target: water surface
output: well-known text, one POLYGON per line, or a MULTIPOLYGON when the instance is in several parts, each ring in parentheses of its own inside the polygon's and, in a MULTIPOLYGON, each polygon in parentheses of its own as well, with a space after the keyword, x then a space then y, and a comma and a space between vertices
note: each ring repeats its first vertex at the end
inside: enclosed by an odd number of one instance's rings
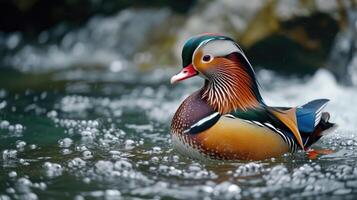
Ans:
POLYGON ((332 120, 339 124, 339 129, 320 140, 313 148, 334 150, 332 154, 319 156, 316 160, 310 160, 303 151, 293 155, 289 154, 276 158, 253 162, 241 162, 205 161, 193 160, 179 154, 172 148, 169 130, 172 116, 182 100, 201 86, 202 81, 197 78, 175 86, 169 85, 169 78, 176 70, 163 68, 149 72, 141 72, 133 70, 121 70, 114 73, 111 69, 93 68, 75 68, 45 73, 21 73, 9 69, 0 71, 0 167, 0 199, 122 199, 216 199, 289 198, 353 199, 357 194, 357 144, 355 123, 357 114, 354 104, 357 97, 356 88, 339 86, 330 73, 321 69, 314 77, 302 79, 286 78, 280 77, 269 71, 259 71, 258 76, 263 88, 263 94, 268 104, 285 106, 300 105, 315 98, 330 98, 331 101, 326 109, 331 112, 332 120))

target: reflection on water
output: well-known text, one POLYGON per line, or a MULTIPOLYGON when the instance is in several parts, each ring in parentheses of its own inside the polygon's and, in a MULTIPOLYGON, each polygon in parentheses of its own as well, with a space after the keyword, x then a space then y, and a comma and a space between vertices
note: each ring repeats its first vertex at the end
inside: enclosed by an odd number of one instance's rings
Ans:
POLYGON ((337 198, 342 195, 351 197, 357 193, 356 130, 354 123, 357 113, 353 106, 357 94, 355 88, 340 87, 329 72, 322 70, 313 77, 305 80, 281 78, 268 71, 261 71, 258 77, 265 89, 263 94, 270 105, 298 105, 314 98, 324 97, 332 99, 327 108, 331 112, 332 120, 337 122, 340 128, 317 143, 314 148, 331 148, 335 153, 321 156, 315 160, 309 160, 304 152, 256 162, 238 162, 202 161, 192 160, 180 155, 172 149, 169 131, 170 119, 183 98, 199 87, 201 83, 198 79, 176 86, 169 85, 168 80, 175 70, 158 70, 148 73, 120 71, 111 77, 112 72, 93 70, 78 71, 69 70, 60 74, 50 74, 52 85, 42 89, 36 88, 24 90, 18 88, 14 91, 6 88, 0 90, 0 141, 1 159, 0 185, 2 198, 32 199, 54 197, 60 199, 66 198, 73 199, 119 199, 123 197, 156 198, 170 197, 180 199, 209 197, 214 199, 231 198, 310 197, 320 196, 337 198), (120 78, 128 73, 126 80, 120 78))

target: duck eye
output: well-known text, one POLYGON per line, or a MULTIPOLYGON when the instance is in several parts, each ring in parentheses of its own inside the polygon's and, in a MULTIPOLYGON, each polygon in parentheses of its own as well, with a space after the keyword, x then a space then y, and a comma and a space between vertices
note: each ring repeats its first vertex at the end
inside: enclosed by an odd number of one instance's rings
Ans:
POLYGON ((209 55, 204 55, 202 58, 202 59, 204 62, 208 62, 212 60, 210 59, 213 58, 209 55))

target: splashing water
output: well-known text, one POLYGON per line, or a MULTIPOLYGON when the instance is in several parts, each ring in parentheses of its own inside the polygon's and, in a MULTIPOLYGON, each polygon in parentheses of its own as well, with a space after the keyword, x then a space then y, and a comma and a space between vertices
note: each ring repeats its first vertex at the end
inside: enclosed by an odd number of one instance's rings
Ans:
POLYGON ((166 9, 156 10, 124 10, 113 16, 108 17, 96 16, 91 19, 84 27, 69 32, 65 32, 65 27, 59 26, 51 31, 44 31, 39 35, 38 40, 35 44, 28 44, 21 46, 21 34, 17 33, 12 34, 4 39, 5 46, 11 51, 4 59, 4 64, 14 67, 23 72, 44 72, 78 66, 94 66, 109 67, 114 71, 119 71, 126 67, 128 60, 123 58, 131 56, 140 48, 144 46, 151 37, 150 34, 155 28, 161 25, 170 14, 170 11, 166 9), (52 40, 56 40, 59 36, 57 35, 62 35, 60 41, 52 42, 52 40), (12 51, 17 47, 18 51, 12 51))

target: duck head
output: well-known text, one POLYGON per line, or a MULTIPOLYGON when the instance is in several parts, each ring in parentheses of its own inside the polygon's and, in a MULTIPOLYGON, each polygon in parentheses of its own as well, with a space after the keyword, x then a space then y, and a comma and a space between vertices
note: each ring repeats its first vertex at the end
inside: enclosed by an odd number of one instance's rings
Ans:
POLYGON ((211 106, 222 114, 228 113, 238 109, 245 110, 263 105, 263 102, 259 90, 254 71, 251 65, 242 50, 236 42, 230 38, 226 36, 218 34, 201 34, 193 37, 187 40, 182 51, 182 57, 183 69, 171 78, 171 83, 176 83, 198 75, 206 80, 203 89, 202 98, 206 99, 211 106))

